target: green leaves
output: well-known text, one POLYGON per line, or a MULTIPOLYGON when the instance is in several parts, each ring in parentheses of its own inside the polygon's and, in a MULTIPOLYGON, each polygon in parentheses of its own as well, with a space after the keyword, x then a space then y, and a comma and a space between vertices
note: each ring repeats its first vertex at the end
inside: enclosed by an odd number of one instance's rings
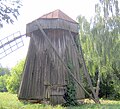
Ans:
POLYGON ((9 77, 7 79, 7 88, 9 92, 13 93, 17 93, 20 85, 21 78, 24 65, 25 60, 21 60, 16 66, 11 69, 11 73, 9 77))
MULTIPOLYGON (((78 103, 76 99, 76 93, 75 86, 75 82, 71 75, 69 73, 68 75, 67 82, 67 86, 66 91, 63 98, 65 99, 66 103, 62 104, 65 106, 74 106, 78 105, 78 103)), ((70 72, 73 72, 74 68, 72 61, 69 59, 68 59, 67 64, 68 68, 72 71, 70 72)))
POLYGON ((7 91, 6 84, 6 80, 10 73, 9 69, 7 68, 2 68, 1 66, 0 71, 0 92, 6 92, 7 91))
POLYGON ((22 5, 20 1, 21 0, 12 1, 14 0, 10 1, 6 0, 5 2, 5 0, 1 0, 0 3, 0 26, 3 27, 3 23, 5 22, 9 24, 9 23, 13 23, 14 21, 14 17, 16 20, 19 14, 19 9, 20 9, 22 5))
POLYGON ((107 18, 107 17, 112 15, 119 16, 119 11, 118 0, 99 0, 102 8, 102 10, 104 13, 104 17, 107 18))
MULTIPOLYGON (((118 83, 120 84, 119 78, 120 68, 120 18, 119 13, 117 13, 119 9, 117 0, 100 0, 100 4, 97 4, 95 7, 96 11, 95 9, 96 14, 92 20, 91 21, 93 22, 89 23, 85 18, 86 17, 79 16, 78 19, 80 27, 80 35, 81 43, 83 51, 87 66, 89 72, 92 77, 94 84, 95 82, 95 77, 96 67, 97 67, 102 77, 101 80, 102 80, 101 82, 107 79, 107 81, 112 81, 111 88, 117 95, 118 91, 118 85, 120 88, 120 85, 116 84, 118 83), (108 78, 109 75, 112 78, 108 78), (103 15, 104 12, 104 17, 103 15), (111 13, 112 15, 109 14, 111 13), (87 25, 89 24, 90 26, 87 25), (115 9, 117 10, 114 10, 115 9), (85 23, 86 22, 88 23, 85 23)), ((106 86, 105 84, 107 83, 104 83, 105 87, 106 86)), ((113 92, 112 90, 110 93, 113 92)), ((102 88, 101 90, 103 90, 102 88)))
POLYGON ((3 75, 5 76, 0 76, 0 92, 6 92, 7 90, 6 85, 6 81, 7 75, 3 75))

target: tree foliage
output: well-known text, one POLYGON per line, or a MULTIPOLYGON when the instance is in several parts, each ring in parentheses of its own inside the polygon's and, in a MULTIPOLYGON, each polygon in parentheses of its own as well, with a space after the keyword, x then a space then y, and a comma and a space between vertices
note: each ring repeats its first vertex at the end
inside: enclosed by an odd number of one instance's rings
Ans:
POLYGON ((13 23, 16 18, 17 20, 17 16, 19 15, 19 7, 20 9, 22 5, 20 1, 21 0, 0 0, 0 27, 3 27, 3 23, 5 22, 9 23, 13 23))
POLYGON ((0 76, 0 92, 7 92, 6 83, 6 79, 8 75, 3 75, 5 76, 0 76))
POLYGON ((12 68, 10 74, 10 75, 7 79, 7 90, 12 93, 17 93, 20 85, 21 77, 24 65, 25 60, 21 60, 17 65, 14 65, 16 66, 12 68))
POLYGON ((9 77, 10 71, 8 68, 5 68, 1 67, 0 70, 0 92, 6 92, 7 91, 6 84, 6 79, 8 75, 9 77))
POLYGON ((89 22, 84 18, 86 17, 79 16, 78 19, 80 27, 80 34, 81 44, 83 49, 84 55, 87 65, 89 71, 92 78, 92 80, 94 84, 95 87, 96 85, 96 77, 98 77, 98 73, 100 73, 101 77, 100 92, 100 96, 103 96, 110 97, 116 98, 116 96, 119 96, 120 98, 120 80, 120 54, 120 22, 119 9, 117 0, 100 0, 100 4, 97 4, 95 7, 96 14, 93 19, 89 22), (110 90, 107 89, 111 88, 110 89, 110 90), (104 12, 104 17, 103 15, 104 12), (111 6, 111 10, 110 8, 111 6), (113 10, 114 8, 114 12, 113 10))
POLYGON ((103 11, 104 17, 105 18, 107 18, 109 16, 119 16, 120 15, 119 11, 120 12, 118 1, 119 0, 99 0, 100 3, 102 8, 101 9, 102 13, 103 11))
POLYGON ((6 74, 10 74, 10 70, 7 68, 5 68, 1 67, 0 70, 0 76, 4 76, 6 74))
MULTIPOLYGON (((66 80, 67 82, 66 90, 64 96, 63 97, 65 101, 66 102, 62 105, 65 106, 77 106, 78 104, 76 97, 76 87, 75 89, 76 85, 75 87, 75 82, 71 75, 69 73, 68 75, 68 79, 66 80)), ((67 63, 68 68, 71 70, 72 73, 74 68, 72 61, 69 59, 67 63)))
POLYGON ((6 85, 6 81, 8 75, 9 77, 10 71, 8 68, 5 68, 1 67, 0 70, 0 92, 6 92, 7 90, 6 85))

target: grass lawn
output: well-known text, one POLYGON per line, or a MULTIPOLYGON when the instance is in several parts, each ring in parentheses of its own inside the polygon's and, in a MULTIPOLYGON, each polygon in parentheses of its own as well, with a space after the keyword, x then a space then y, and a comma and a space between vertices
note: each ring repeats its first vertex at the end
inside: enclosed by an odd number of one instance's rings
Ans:
POLYGON ((89 100, 85 100, 86 104, 81 105, 77 107, 68 107, 66 108, 59 105, 54 107, 50 106, 51 105, 36 104, 28 104, 28 103, 26 104, 21 102, 17 99, 17 95, 15 94, 4 93, 0 93, 0 109, 120 109, 120 101, 104 100, 100 100, 101 102, 101 104, 95 104, 91 101, 89 100))

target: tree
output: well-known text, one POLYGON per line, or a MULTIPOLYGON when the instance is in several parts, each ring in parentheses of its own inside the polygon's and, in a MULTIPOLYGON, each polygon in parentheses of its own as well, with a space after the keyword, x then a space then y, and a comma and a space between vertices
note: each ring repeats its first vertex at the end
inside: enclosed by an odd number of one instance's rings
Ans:
POLYGON ((7 90, 12 93, 17 93, 19 89, 21 78, 24 65, 25 60, 21 60, 17 65, 14 65, 16 66, 12 68, 10 72, 10 75, 7 79, 7 90))
POLYGON ((119 0, 99 0, 101 6, 101 10, 104 14, 104 18, 106 19, 110 16, 119 16, 120 15, 119 11, 120 12, 118 1, 119 0))
MULTIPOLYGON (((98 27, 93 29, 93 35, 96 36, 100 37, 101 41, 98 40, 97 42, 102 42, 101 48, 101 52, 103 55, 101 59, 104 59, 100 62, 103 64, 101 70, 102 70, 101 73, 105 72, 104 73, 102 78, 108 78, 106 82, 106 86, 110 85, 114 85, 116 87, 113 87, 115 91, 117 87, 116 88, 117 84, 115 83, 120 83, 119 80, 119 76, 116 75, 116 73, 120 70, 116 70, 112 67, 117 65, 117 69, 120 68, 120 65, 118 63, 120 62, 119 57, 119 50, 120 32, 120 11, 118 3, 118 0, 99 0, 100 2, 100 4, 97 4, 95 10, 96 8, 96 20, 94 20, 96 26, 98 25, 100 27, 100 25, 103 26, 100 30, 100 28, 98 30, 98 27), (102 15, 103 13, 103 17, 102 15), (103 66, 104 64, 104 68, 103 66)), ((118 86, 120 90, 120 85, 118 85, 118 86)), ((114 95, 116 94, 111 94, 114 95)), ((114 92, 113 90, 112 92, 114 92)))
POLYGON ((20 9, 22 5, 20 1, 21 0, 0 0, 0 27, 3 27, 3 22, 12 23, 14 22, 14 18, 17 19, 17 17, 19 14, 19 7, 20 9))
POLYGON ((5 76, 0 76, 0 92, 7 92, 6 83, 6 78, 9 76, 7 75, 3 75, 5 76))
POLYGON ((0 70, 0 76, 2 76, 6 74, 9 74, 10 72, 11 71, 7 68, 5 68, 1 67, 0 70))
POLYGON ((7 68, 5 68, 1 67, 0 70, 0 92, 4 92, 7 91, 6 84, 6 79, 9 75, 10 74, 10 70, 7 68))
MULTIPOLYGON (((106 91, 101 95, 106 95, 105 94, 106 92, 110 94, 108 95, 113 95, 114 97, 119 94, 120 96, 120 83, 119 81, 120 77, 119 73, 120 69, 120 54, 119 56, 120 50, 120 20, 118 8, 117 6, 113 9, 117 9, 113 11, 111 11, 108 9, 108 5, 111 6, 116 6, 108 3, 112 3, 112 1, 112 0, 107 0, 101 0, 103 8, 100 4, 97 4, 95 7, 96 14, 90 23, 83 17, 79 16, 78 19, 80 26, 80 36, 81 42, 83 49, 84 55, 88 69, 92 78, 94 85, 96 88, 96 84, 99 86, 99 84, 97 84, 98 83, 96 77, 98 78, 98 76, 100 81, 101 79, 101 83, 100 86, 102 89, 100 89, 100 94, 101 94, 103 89, 106 91), (104 17, 102 14, 102 8, 104 11, 104 17), (112 89, 110 90, 106 90, 109 87, 108 86, 112 89), (116 94, 116 95, 112 93, 115 92, 116 94), (110 13, 113 13, 111 16, 110 13), (104 86, 105 86, 104 89, 103 86, 104 86), (103 5, 104 3, 104 7, 103 5), (109 11, 109 15, 108 13, 109 11)), ((99 87, 98 86, 97 88, 97 92, 98 90, 99 92, 99 87)), ((114 0, 113 1, 116 1, 118 4, 117 0, 114 0)))

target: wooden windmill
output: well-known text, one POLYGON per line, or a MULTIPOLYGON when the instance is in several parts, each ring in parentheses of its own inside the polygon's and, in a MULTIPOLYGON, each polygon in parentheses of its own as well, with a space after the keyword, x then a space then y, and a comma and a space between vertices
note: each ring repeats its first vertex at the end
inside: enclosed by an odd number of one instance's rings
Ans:
MULTIPOLYGON (((74 40, 77 39, 78 35, 78 23, 77 23, 61 11, 57 10, 42 16, 36 21, 36 20, 28 24, 27 25, 27 32, 30 37, 30 43, 27 57, 26 62, 24 69, 23 76, 19 92, 19 99, 24 100, 42 100, 46 99, 51 101, 53 105, 54 104, 59 104, 64 102, 63 95, 64 95, 67 82, 66 82, 68 74, 66 73, 68 72, 63 64, 62 62, 61 64, 60 57, 67 65, 69 60, 71 61, 74 67, 74 71, 72 72, 76 79, 81 83, 82 83, 82 78, 81 78, 79 70, 80 70, 80 66, 79 61, 77 57, 77 53, 75 49, 74 48, 73 42, 70 35, 72 34, 74 40), (51 46, 44 36, 46 35, 49 37, 49 40, 53 46, 51 48, 51 46), (43 31, 39 31, 39 27, 36 23, 40 24, 41 28, 42 27, 43 31), (59 54, 59 58, 58 56, 57 54, 59 54)), ((75 83, 76 87, 76 95, 77 99, 85 98, 84 97, 84 92, 82 88, 77 86, 75 83)))
MULTIPOLYGON (((30 42, 27 56, 23 72, 22 79, 18 95, 18 98, 21 100, 35 101, 36 102, 47 100, 51 102, 51 104, 59 104, 64 103, 64 101, 63 97, 65 93, 67 85, 68 85, 68 78, 70 74, 75 82, 76 92, 76 97, 77 99, 81 99, 85 97, 85 93, 87 93, 96 103, 99 102, 98 98, 96 97, 95 92, 93 88, 89 74, 88 74, 83 55, 82 51, 81 46, 77 46, 76 41, 78 39, 79 35, 79 27, 77 22, 76 22, 68 16, 61 11, 60 10, 56 10, 52 12, 44 15, 36 20, 28 24, 27 25, 26 29, 26 33, 30 38, 30 42), (82 79, 82 72, 80 72, 80 70, 81 64, 82 64, 85 76, 86 77, 91 90, 92 91, 93 97, 86 90, 83 86, 82 79), (69 64, 72 64, 72 71, 71 69, 69 64)), ((3 44, 1 40, 0 43, 1 41, 0 49, 3 49, 3 53, 7 56, 6 51, 4 49, 5 46, 9 45, 9 50, 13 51, 11 44, 13 42, 15 42, 15 45, 19 48, 17 40, 21 39, 22 35, 17 35, 17 37, 11 39, 5 38, 5 40, 8 40, 3 44)), ((22 40, 19 42, 23 42, 22 40)))

